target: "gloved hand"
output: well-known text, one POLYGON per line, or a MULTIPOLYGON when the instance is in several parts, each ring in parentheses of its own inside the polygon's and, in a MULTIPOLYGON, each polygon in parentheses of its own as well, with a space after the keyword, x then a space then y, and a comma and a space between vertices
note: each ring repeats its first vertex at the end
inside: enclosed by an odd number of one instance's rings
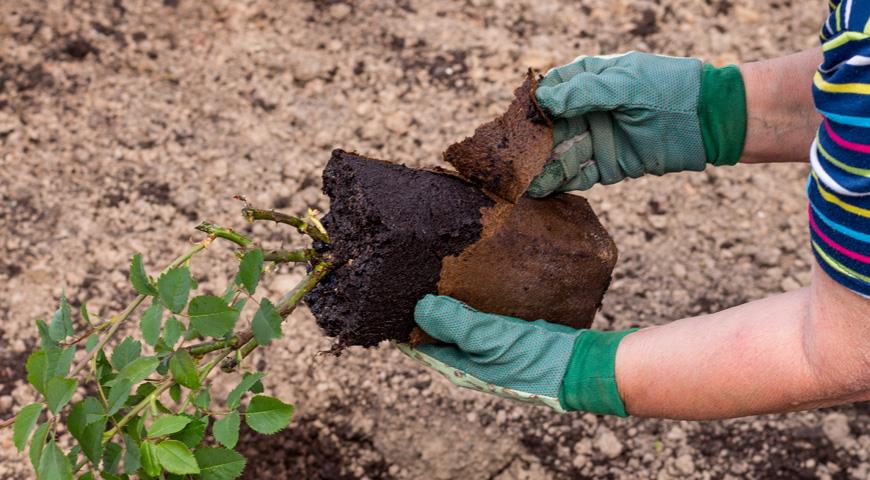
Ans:
POLYGON ((406 344, 398 344, 399 348, 412 358, 443 373, 453 384, 516 400, 545 405, 562 412, 577 410, 595 413, 627 416, 616 385, 614 374, 616 350, 622 338, 633 331, 603 332, 576 329, 540 320, 529 322, 515 318, 480 312, 451 297, 427 295, 415 307, 415 321, 429 335, 447 344, 423 345, 413 348, 406 344))
POLYGON ((551 70, 541 81, 536 91, 537 102, 554 120, 554 148, 545 169, 530 185, 528 192, 532 197, 541 197, 556 192, 587 189, 596 183, 610 184, 651 173, 656 175, 687 170, 701 171, 708 162, 715 165, 733 165, 738 161, 744 145, 746 126, 745 90, 741 74, 736 66, 716 68, 691 58, 681 58, 630 52, 622 55, 580 57, 572 63, 551 70))

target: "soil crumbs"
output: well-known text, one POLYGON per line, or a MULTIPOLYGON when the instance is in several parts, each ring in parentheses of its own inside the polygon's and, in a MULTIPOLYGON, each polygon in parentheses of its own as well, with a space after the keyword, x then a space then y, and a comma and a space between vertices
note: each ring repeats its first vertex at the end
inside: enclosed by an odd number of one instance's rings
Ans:
MULTIPOLYGON (((334 147, 417 166, 436 166, 444 149, 505 110, 528 67, 545 70, 581 55, 643 50, 673 55, 694 55, 718 65, 778 56, 818 45, 817 34, 825 6, 794 2, 653 0, 522 1, 486 0, 376 0, 108 1, 21 0, 0 3, 0 229, 0 352, 4 352, 0 415, 4 419, 34 399, 16 366, 36 337, 33 319, 49 317, 63 288, 76 309, 85 299, 95 316, 110 316, 134 297, 124 278, 131 253, 145 252, 148 269, 159 269, 187 245, 199 219, 241 226, 232 194, 246 194, 253 203, 302 214, 308 206, 325 211, 328 203, 320 191, 319 176, 334 147)), ((297 406, 297 421, 279 437, 245 437, 239 448, 262 453, 253 458, 247 478, 467 478, 471 479, 626 478, 870 478, 870 413, 866 404, 809 412, 700 423, 560 415, 459 389, 390 348, 349 350, 339 359, 316 354, 330 347, 307 309, 299 309, 286 324, 284 339, 252 359, 267 368, 266 389, 297 406)), ((621 257, 595 328, 616 329, 654 324, 717 310, 808 284, 811 261, 803 190, 807 166, 771 165, 713 169, 592 189, 586 196, 620 247, 621 257)), ((14 451, 9 430, 0 431, 0 478, 32 479, 28 461, 14 451)), ((291 232, 257 224, 244 230, 285 249, 300 246, 291 232)), ((303 272, 282 268, 261 287, 275 298, 290 289, 303 272)), ((217 290, 232 272, 210 271, 197 274, 217 290)))

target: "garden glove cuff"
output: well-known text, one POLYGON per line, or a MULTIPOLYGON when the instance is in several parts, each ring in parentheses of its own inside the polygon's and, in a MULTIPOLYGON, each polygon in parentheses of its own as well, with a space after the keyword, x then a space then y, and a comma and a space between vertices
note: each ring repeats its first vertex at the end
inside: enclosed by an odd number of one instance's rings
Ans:
POLYGON ((616 350, 622 337, 634 330, 618 332, 600 332, 576 329, 540 320, 532 322, 505 316, 480 312, 450 297, 428 295, 418 302, 414 319, 428 334, 445 343, 412 347, 404 343, 397 346, 408 356, 440 372, 454 384, 511 399, 548 406, 558 411, 581 410, 594 413, 627 416, 617 389, 614 374, 616 350))
POLYGON ((544 170, 531 184, 528 191, 531 196, 540 197, 559 191, 586 190, 596 183, 612 184, 629 177, 691 170, 700 171, 709 163, 728 166, 737 162, 743 149, 746 126, 746 111, 744 85, 739 69, 734 66, 718 68, 702 64, 701 60, 630 52, 624 55, 583 57, 570 64, 551 70, 541 81, 536 91, 537 102, 554 119, 554 148, 544 170))

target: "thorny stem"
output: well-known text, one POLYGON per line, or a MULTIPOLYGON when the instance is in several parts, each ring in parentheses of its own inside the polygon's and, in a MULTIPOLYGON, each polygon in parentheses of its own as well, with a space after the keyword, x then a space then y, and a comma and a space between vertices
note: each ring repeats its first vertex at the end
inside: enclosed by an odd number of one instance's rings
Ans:
POLYGON ((302 248, 304 249, 290 250, 277 250, 265 253, 264 256, 264 261, 270 261, 278 263, 301 262, 307 262, 316 258, 318 254, 314 249, 308 248, 302 248))
POLYGON ((188 352, 193 356, 201 356, 226 347, 235 348, 239 347, 250 339, 253 334, 249 331, 245 331, 237 334, 228 339, 226 339, 210 342, 206 342, 191 346, 187 348, 188 352))
POLYGON ((304 220, 294 216, 272 210, 263 210, 254 208, 247 205, 241 210, 243 214, 248 221, 252 222, 256 220, 267 220, 289 225, 293 226, 301 233, 310 237, 314 240, 324 243, 330 243, 328 235, 318 229, 316 225, 313 225, 304 220))
MULTIPOLYGON (((277 304, 277 310, 283 319, 290 315, 301 302, 305 294, 312 290, 330 270, 331 264, 325 262, 321 262, 314 266, 311 272, 292 290, 277 304)), ((221 369, 225 372, 233 371, 243 359, 247 357, 251 352, 259 346, 255 338, 251 338, 238 349, 238 355, 234 358, 228 359, 221 365, 221 369)))
POLYGON ((143 410, 155 399, 170 388, 176 382, 170 378, 160 383, 155 390, 150 393, 131 409, 114 427, 103 434, 102 444, 107 444, 120 430, 143 410))
POLYGON ((198 230, 204 232, 214 237, 223 238, 237 244, 242 248, 246 248, 253 244, 253 241, 245 236, 231 229, 226 228, 207 222, 203 222, 195 228, 198 230))

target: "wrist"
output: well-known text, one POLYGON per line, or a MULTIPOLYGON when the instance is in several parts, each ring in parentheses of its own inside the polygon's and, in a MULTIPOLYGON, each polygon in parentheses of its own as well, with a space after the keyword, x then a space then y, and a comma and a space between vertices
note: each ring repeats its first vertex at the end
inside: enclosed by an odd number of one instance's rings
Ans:
POLYGON ((559 402, 566 411, 584 411, 589 413, 614 415, 624 417, 628 415, 617 387, 615 373, 615 360, 618 347, 623 338, 638 329, 631 329, 622 331, 605 332, 590 330, 583 331, 574 341, 574 347, 559 392, 559 402))
POLYGON ((736 164, 742 155, 746 137, 747 114, 745 85, 740 69, 733 65, 718 68, 705 63, 702 68, 700 93, 698 111, 704 148, 708 163, 718 166, 736 164))
POLYGON ((806 161, 808 148, 822 118, 814 108, 812 93, 812 76, 822 59, 821 50, 816 48, 783 57, 739 65, 745 84, 747 115, 747 127, 745 144, 740 162, 746 163, 787 162, 806 161))

